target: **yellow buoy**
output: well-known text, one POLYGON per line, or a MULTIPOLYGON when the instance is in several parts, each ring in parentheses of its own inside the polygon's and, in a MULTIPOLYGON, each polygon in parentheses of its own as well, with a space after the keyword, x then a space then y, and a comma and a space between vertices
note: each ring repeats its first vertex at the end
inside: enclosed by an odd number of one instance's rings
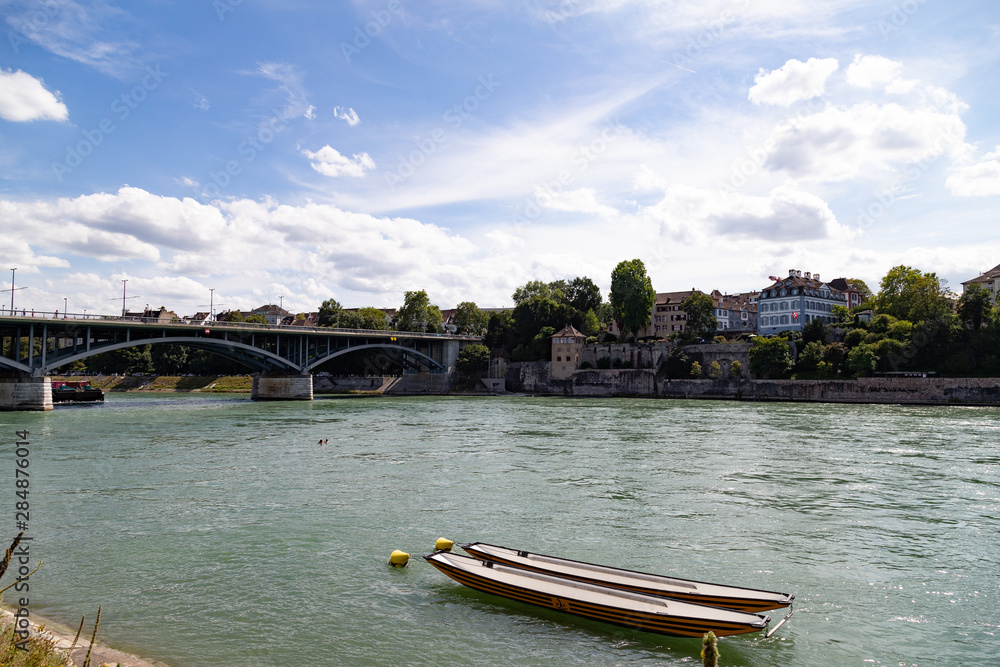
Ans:
POLYGON ((390 554, 389 565, 392 567, 404 567, 407 565, 409 558, 409 554, 400 550, 395 550, 390 554))
POLYGON ((454 542, 443 537, 438 538, 435 544, 435 549, 439 551, 451 551, 453 546, 454 542))

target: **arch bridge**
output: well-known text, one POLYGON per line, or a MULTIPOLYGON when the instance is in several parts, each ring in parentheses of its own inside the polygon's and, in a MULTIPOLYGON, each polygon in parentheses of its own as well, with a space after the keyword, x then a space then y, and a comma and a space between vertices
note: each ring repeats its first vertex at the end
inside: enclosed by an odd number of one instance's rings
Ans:
POLYGON ((245 365, 255 372, 253 398, 312 399, 311 372, 317 367, 341 355, 360 353, 372 358, 378 356, 401 365, 405 373, 451 374, 460 348, 466 344, 480 342, 479 337, 409 332, 339 329, 214 322, 209 324, 162 322, 152 319, 109 316, 84 318, 7 317, 0 317, 0 375, 9 376, 0 381, 0 409, 16 409, 17 398, 4 398, 5 387, 10 394, 20 383, 22 392, 40 388, 46 375, 63 366, 94 355, 146 344, 174 344, 209 351, 245 365))

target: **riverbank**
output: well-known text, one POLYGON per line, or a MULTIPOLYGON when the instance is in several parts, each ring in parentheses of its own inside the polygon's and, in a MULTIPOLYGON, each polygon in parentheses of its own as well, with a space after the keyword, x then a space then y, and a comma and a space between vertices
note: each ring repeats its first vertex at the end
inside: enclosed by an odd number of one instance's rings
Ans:
POLYGON ((253 378, 249 376, 177 376, 151 375, 135 376, 97 376, 83 377, 77 376, 53 377, 52 380, 84 380, 106 392, 124 392, 137 391, 158 392, 251 393, 253 378))
POLYGON ((1000 378, 882 377, 830 380, 703 379, 668 379, 660 377, 653 369, 616 369, 576 371, 567 379, 552 379, 548 362, 511 363, 507 368, 506 384, 507 390, 539 394, 587 397, 635 397, 797 402, 936 405, 1000 406, 1000 378))
MULTIPOLYGON (((77 631, 47 619, 36 617, 40 622, 31 621, 31 636, 50 640, 57 653, 61 655, 69 654, 71 664, 83 665, 89 646, 89 638, 93 628, 93 623, 86 624, 83 632, 74 646, 73 640, 77 631)), ((91 665, 119 665, 123 667, 168 667, 165 663, 151 662, 130 654, 106 646, 97 641, 94 645, 91 655, 91 665)), ((14 620, 13 613, 4 607, 0 612, 4 629, 9 628, 14 620)))

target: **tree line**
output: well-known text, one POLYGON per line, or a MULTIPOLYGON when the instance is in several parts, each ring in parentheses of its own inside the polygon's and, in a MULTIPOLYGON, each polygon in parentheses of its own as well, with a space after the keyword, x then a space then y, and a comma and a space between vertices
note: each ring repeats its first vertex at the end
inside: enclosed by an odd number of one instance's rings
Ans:
POLYGON ((881 279, 879 293, 872 293, 862 281, 854 282, 868 298, 853 310, 838 306, 832 312, 839 321, 829 325, 816 320, 807 323, 802 332, 755 339, 750 351, 751 371, 760 376, 775 378, 818 379, 866 377, 877 373, 926 372, 946 376, 1000 377, 1000 317, 989 293, 980 284, 971 283, 960 296, 950 292, 946 282, 935 274, 904 265, 894 267, 881 279), (798 353, 792 356, 790 342, 798 353), (871 310, 870 319, 861 315, 871 310))

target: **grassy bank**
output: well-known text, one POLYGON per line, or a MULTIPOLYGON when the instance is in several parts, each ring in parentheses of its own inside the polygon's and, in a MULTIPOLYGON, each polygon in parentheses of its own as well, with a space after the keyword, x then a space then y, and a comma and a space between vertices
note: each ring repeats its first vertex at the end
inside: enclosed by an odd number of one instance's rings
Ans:
POLYGON ((170 376, 101 376, 83 377, 75 376, 73 377, 54 377, 53 380, 70 380, 74 381, 85 380, 95 387, 100 388, 107 392, 147 391, 152 392, 191 392, 214 393, 251 393, 253 378, 248 376, 198 376, 192 377, 170 376))

